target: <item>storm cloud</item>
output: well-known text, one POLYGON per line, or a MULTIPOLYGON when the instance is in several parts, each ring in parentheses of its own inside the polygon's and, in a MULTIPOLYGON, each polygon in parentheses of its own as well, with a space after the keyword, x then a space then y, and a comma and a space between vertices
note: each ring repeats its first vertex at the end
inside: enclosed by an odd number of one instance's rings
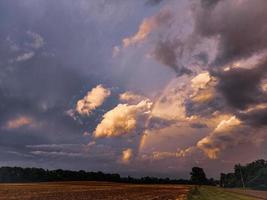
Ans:
POLYGON ((156 46, 154 51, 155 57, 158 61, 174 70, 177 76, 182 76, 180 75, 186 74, 188 75, 192 73, 191 70, 190 70, 186 68, 181 64, 178 63, 179 57, 182 57, 183 51, 183 45, 181 42, 177 41, 159 41, 156 46))
POLYGON ((227 101, 230 105, 239 109, 245 109, 248 105, 266 102, 266 95, 260 86, 262 79, 266 78, 267 66, 266 60, 261 61, 263 62, 257 64, 257 66, 251 69, 239 68, 234 68, 224 72, 219 73, 217 76, 220 80, 218 86, 218 90, 223 94, 227 101))
POLYGON ((1 17, 0 22, 0 133, 1 165, 15 165, 73 169, 100 170, 108 172, 119 172, 125 175, 166 175, 186 177, 189 168, 196 165, 209 166, 211 175, 217 175, 218 171, 227 170, 230 166, 225 161, 231 160, 242 162, 263 155, 266 138, 266 118, 267 66, 266 62, 267 32, 267 4, 265 0, 241 0, 237 1, 225 0, 196 0, 164 1, 160 0, 112 1, 60 0, 56 1, 34 0, 1 0, 0 5, 1 17))
POLYGON ((196 12, 196 32, 205 37, 219 37, 219 42, 218 53, 213 63, 214 66, 220 66, 228 64, 239 59, 246 58, 267 48, 267 40, 265 36, 267 34, 266 23, 267 15, 265 11, 267 7, 267 2, 263 0, 247 1, 238 1, 222 0, 220 1, 202 1, 203 7, 196 12))

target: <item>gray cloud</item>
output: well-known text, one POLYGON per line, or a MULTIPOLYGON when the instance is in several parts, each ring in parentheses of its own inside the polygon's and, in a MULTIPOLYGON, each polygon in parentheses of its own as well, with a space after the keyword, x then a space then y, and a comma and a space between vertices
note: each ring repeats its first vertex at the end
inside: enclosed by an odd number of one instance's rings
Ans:
POLYGON ((245 109, 248 105, 260 103, 266 101, 266 96, 260 87, 261 80, 266 76, 267 69, 267 65, 266 61, 261 62, 259 65, 251 69, 239 68, 234 68, 228 71, 217 74, 217 75, 220 80, 218 85, 218 89, 223 95, 229 104, 234 107, 240 109, 245 109))
POLYGON ((205 117, 210 115, 216 111, 221 111, 225 112, 229 111, 229 109, 223 98, 220 95, 216 94, 215 93, 215 97, 210 100, 210 101, 202 103, 193 102, 191 99, 187 99, 185 103, 186 110, 187 116, 196 115, 200 116, 205 117))
MULTIPOLYGON (((266 109, 255 109, 245 113, 244 110, 265 102, 265 94, 260 88, 266 69, 263 65, 256 65, 251 69, 234 69, 224 72, 212 66, 222 66, 264 51, 266 44, 266 11, 266 4, 264 0, 246 1, 238 6, 237 1, 223 0, 203 0, 197 9, 195 38, 186 37, 192 32, 194 23, 188 10, 192 1, 165 1, 159 0, 137 1, 112 1, 60 0, 56 1, 36 0, 1 0, 0 5, 1 16, 0 31, 0 125, 1 131, 0 138, 1 164, 11 164, 25 166, 36 166, 48 168, 59 168, 116 171, 139 175, 144 172, 148 173, 148 166, 160 172, 171 162, 157 163, 143 163, 136 159, 131 169, 117 165, 117 159, 123 150, 131 148, 137 156, 141 137, 144 130, 142 122, 146 121, 146 127, 155 133, 158 129, 166 130, 166 143, 157 138, 158 146, 165 148, 179 147, 183 142, 173 139, 172 134, 179 135, 190 145, 202 137, 208 128, 204 124, 191 121, 186 124, 190 130, 196 131, 196 137, 178 127, 172 126, 180 120, 166 120, 155 117, 145 120, 139 120, 141 124, 138 134, 122 138, 97 139, 94 147, 86 146, 92 139, 91 135, 104 114, 118 105, 118 90, 142 92, 152 99, 160 93, 162 89, 173 75, 161 66, 164 65, 175 71, 178 76, 185 74, 196 73, 207 69, 213 58, 213 51, 196 45, 208 38, 218 39, 219 43, 218 54, 209 69, 211 74, 218 79, 218 85, 213 98, 201 103, 185 98, 185 103, 187 116, 196 115, 209 118, 213 112, 232 114, 239 118, 245 126, 262 127, 266 125, 266 109), (75 107, 77 100, 81 99, 88 90, 99 84, 103 84, 112 89, 112 95, 103 106, 90 116, 74 116, 75 120, 65 113, 75 107), (121 43, 122 39, 135 33, 143 19, 148 19, 139 34, 141 40, 128 48, 129 52, 122 52, 122 59, 115 63, 112 54, 113 47, 121 43), (21 116, 28 116, 37 126, 28 125, 4 128, 8 121, 19 118, 21 116), (144 56, 154 50, 154 59, 144 56), (146 28, 150 21, 152 29, 146 28), (168 131, 168 127, 172 128, 173 133, 168 131), (143 43, 145 48, 139 48, 143 43), (83 135, 86 130, 89 134, 83 135), (164 146, 167 142, 172 144, 164 146)), ((240 136, 242 142, 255 133, 243 134, 247 129, 232 134, 228 131, 210 137, 216 147, 226 148, 236 146, 235 139, 240 136)), ((170 173, 177 174, 177 169, 182 171, 191 167, 196 159, 206 165, 201 157, 193 158, 188 165, 186 158, 179 159, 179 165, 175 164, 170 173)), ((183 95, 183 91, 174 91, 179 95, 183 95)), ((172 110, 168 107, 166 101, 166 110, 172 110)), ((205 148, 209 148, 208 144, 203 144, 205 148)))
POLYGON ((78 151, 78 146, 82 146, 91 140, 90 136, 83 136, 84 131, 91 131, 99 123, 102 114, 113 107, 118 101, 114 97, 98 112, 93 114, 90 118, 74 120, 66 114, 67 110, 74 108, 77 100, 83 97, 84 93, 96 85, 104 84, 109 86, 117 80, 112 80, 110 63, 112 47, 132 28, 131 24, 137 20, 130 16, 137 16, 141 19, 145 14, 141 12, 145 7, 143 2, 138 3, 127 1, 122 1, 118 4, 104 0, 98 1, 87 1, 79 0, 74 2, 70 0, 49 1, 41 0, 10 1, 4 0, 0 2, 1 19, 0 28, 0 54, 1 58, 0 63, 0 126, 1 132, 0 137, 1 163, 25 166, 38 166, 48 168, 65 168, 97 170, 111 170, 116 169, 116 156, 121 155, 121 149, 125 148, 127 144, 120 145, 116 140, 111 142, 113 146, 101 145, 107 141, 99 141, 98 147, 91 151, 89 156, 84 152, 78 151), (20 116, 27 116, 33 119, 39 126, 24 126, 14 129, 2 129, 8 121, 20 116), (76 143, 75 147, 54 147, 55 149, 48 148, 56 144, 67 144, 76 143), (68 154, 74 159, 78 157, 77 162, 69 163, 68 154), (128 8, 135 7, 141 9, 133 9, 131 13, 128 8), (35 149, 29 149, 27 145, 35 146, 35 149), (43 144, 47 144, 47 149, 40 149, 44 148, 43 144))
POLYGON ((238 1, 224 0, 217 4, 218 1, 205 1, 201 3, 207 6, 213 5, 212 9, 204 7, 204 9, 199 9, 196 13, 196 32, 197 32, 206 37, 219 37, 219 51, 213 65, 224 65, 241 58, 245 58, 266 49, 267 45, 267 41, 266 37, 267 33, 266 25, 267 13, 265 12, 267 8, 267 3, 265 0, 245 1, 238 1))
POLYGON ((208 126, 206 124, 202 123, 191 123, 190 126, 192 128, 198 129, 207 128, 208 126))
POLYGON ((189 74, 193 73, 189 69, 184 67, 181 63, 179 65, 179 58, 181 58, 184 50, 183 45, 183 43, 178 40, 176 41, 170 41, 166 40, 168 41, 159 41, 156 46, 154 51, 155 57, 158 61, 174 70, 176 72, 177 76, 180 76, 184 74, 189 74))
POLYGON ((202 6, 205 8, 211 8, 217 4, 219 2, 223 0, 201 0, 202 6))
POLYGON ((241 119, 248 124, 255 127, 260 127, 260 128, 267 125, 267 109, 265 108, 261 109, 257 109, 250 111, 246 113, 239 113, 238 115, 240 118, 241 119))
POLYGON ((150 130, 159 130, 170 126, 176 123, 177 122, 176 120, 166 119, 158 117, 152 116, 154 117, 151 117, 148 121, 147 127, 146 128, 150 130))
POLYGON ((159 4, 164 1, 162 0, 147 0, 146 3, 146 5, 149 5, 154 6, 159 4))

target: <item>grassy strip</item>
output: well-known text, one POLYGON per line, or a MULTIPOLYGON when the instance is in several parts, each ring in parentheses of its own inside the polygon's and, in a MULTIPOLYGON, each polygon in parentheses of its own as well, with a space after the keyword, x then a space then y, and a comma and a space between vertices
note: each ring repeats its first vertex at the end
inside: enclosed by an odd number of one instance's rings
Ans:
POLYGON ((225 191, 222 189, 217 187, 203 186, 193 186, 191 190, 188 195, 188 200, 256 200, 256 198, 246 196, 239 194, 234 193, 225 191))

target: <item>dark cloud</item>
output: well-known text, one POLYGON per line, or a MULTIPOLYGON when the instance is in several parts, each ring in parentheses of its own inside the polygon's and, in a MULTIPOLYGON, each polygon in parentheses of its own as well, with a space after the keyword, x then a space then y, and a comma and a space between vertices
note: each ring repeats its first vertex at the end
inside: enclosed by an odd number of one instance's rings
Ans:
POLYGON ((267 64, 265 60, 264 62, 255 67, 251 69, 239 68, 234 68, 228 71, 222 72, 216 76, 220 79, 217 89, 222 93, 228 103, 232 106, 239 109, 245 109, 249 105, 260 103, 266 101, 266 96, 262 90, 260 86, 261 80, 265 77, 267 70, 267 64))
MULTIPOLYGON (((197 32, 206 37, 218 37, 219 41, 219 51, 213 64, 217 66, 224 65, 236 60, 247 57, 266 49, 267 45, 267 37, 266 39, 267 31, 267 15, 266 11, 267 7, 267 3, 265 0, 245 1, 240 1, 223 0, 215 8, 213 5, 212 9, 198 9, 196 16, 196 32, 197 32)), ((211 5, 218 2, 216 1, 201 1, 205 5, 211 5)))
POLYGON ((198 129, 207 128, 208 126, 206 124, 202 123, 191 123, 190 126, 191 128, 198 129))
POLYGON ((182 42, 178 40, 174 41, 164 40, 166 41, 159 41, 156 46, 154 51, 154 55, 156 59, 164 65, 168 66, 169 67, 176 72, 177 76, 180 76, 184 74, 191 74, 191 70, 188 70, 190 69, 184 67, 183 64, 179 63, 179 58, 182 57, 184 49, 183 47, 183 43, 182 42))
POLYGON ((80 49, 86 48, 85 42, 85 36, 81 37, 86 31, 85 29, 79 29, 83 23, 67 20, 71 23, 64 23, 65 19, 70 19, 71 15, 67 12, 63 13, 57 11, 55 7, 63 9, 63 5, 52 6, 44 1, 38 1, 38 5, 31 1, 27 0, 22 3, 18 1, 9 2, 4 0, 0 2, 1 19, 0 28, 2 30, 0 34, 0 41, 2 45, 0 47, 0 100, 0 149, 4 150, 1 158, 2 162, 8 161, 14 159, 21 162, 31 160, 32 156, 27 156, 29 151, 25 146, 45 143, 56 142, 65 143, 74 142, 81 143, 84 139, 82 135, 82 126, 64 113, 69 109, 72 108, 75 98, 84 87, 90 87, 95 79, 91 75, 94 70, 86 70, 90 73, 84 73, 82 69, 85 65, 89 69, 96 64, 96 59, 90 59, 88 55, 84 55, 76 53, 80 49), (21 117, 28 117, 34 121, 32 125, 15 128, 5 128, 6 124, 11 120, 15 120, 21 117), (68 31, 78 29, 82 31, 78 33, 68 31), (51 15, 43 15, 48 10, 51 15), (83 45, 76 45, 82 41, 83 45))
POLYGON ((205 8, 211 8, 217 4, 219 2, 223 0, 201 0, 202 6, 205 8))
POLYGON ((227 112, 229 109, 226 104, 224 98, 223 100, 222 96, 217 93, 216 93, 214 97, 208 101, 204 102, 195 102, 190 99, 187 99, 185 102, 186 112, 187 116, 190 116, 195 115, 205 117, 209 116, 213 113, 217 111, 227 112))
POLYGON ((262 109, 257 109, 250 111, 246 113, 239 113, 238 115, 240 118, 242 120, 248 124, 253 125, 251 126, 259 127, 266 126, 267 124, 267 110, 266 108, 262 109))
POLYGON ((154 6, 159 4, 164 1, 162 0, 147 0, 146 3, 146 5, 149 5, 154 6))
MULTIPOLYGON (((91 134, 102 119, 102 115, 119 103, 117 97, 113 96, 96 112, 89 117, 70 116, 71 112, 66 112, 74 108, 77 100, 83 97, 86 92, 96 85, 104 83, 108 87, 119 86, 121 90, 149 88, 154 84, 153 89, 150 93, 157 93, 160 89, 154 83, 164 78, 161 71, 149 70, 143 66, 153 64, 145 62, 129 62, 129 56, 134 61, 138 61, 139 57, 130 54, 122 59, 122 69, 116 69, 111 57, 112 48, 120 42, 122 38, 136 31, 136 27, 144 18, 157 27, 151 30, 151 42, 157 41, 154 51, 154 55, 157 61, 173 70, 177 75, 190 74, 193 68, 187 69, 187 63, 200 61, 191 66, 199 66, 209 64, 212 57, 208 52, 198 51, 198 39, 186 37, 187 43, 176 38, 185 38, 184 27, 186 32, 191 30, 192 22, 184 20, 182 15, 190 12, 184 9, 186 4, 192 1, 170 2, 173 8, 160 11, 154 20, 149 17, 157 12, 159 7, 152 8, 148 6, 166 5, 164 0, 147 0, 142 2, 132 1, 111 1, 101 0, 97 1, 71 0, 48 1, 42 0, 1 0, 0 5, 0 58, 0 165, 4 163, 25 166, 38 166, 48 168, 62 168, 112 171, 117 170, 121 172, 123 168, 115 164, 123 149, 131 148, 135 153, 139 146, 140 139, 145 128, 153 130, 171 126, 178 121, 166 120, 154 117, 149 120, 143 120, 146 124, 137 130, 141 135, 134 135, 128 138, 102 139, 92 142, 91 134), (14 128, 5 126, 11 120, 15 120, 21 117, 27 117, 31 119, 33 124, 28 124, 14 128), (122 76, 112 81, 112 74, 119 74, 120 70, 127 81, 122 83, 122 76), (124 83, 135 80, 134 84, 129 87, 124 83), (147 84, 148 79, 153 79, 153 83, 147 84), (146 81, 142 83, 140 76, 146 81), (135 69, 139 64, 140 70, 135 69), (189 54, 193 54, 192 61, 189 54), (131 69, 129 74, 127 68, 131 69)), ((215 65, 223 65, 239 59, 248 57, 265 49, 266 45, 266 4, 264 0, 246 1, 239 6, 237 1, 224 0, 202 0, 197 13, 196 33, 204 37, 219 37, 219 53, 214 62, 215 65)), ((259 87, 266 71, 263 65, 250 70, 244 69, 234 69, 227 72, 218 72, 213 74, 218 80, 219 84, 214 98, 206 102, 194 102, 189 100, 185 102, 188 116, 197 115, 208 117, 217 110, 220 114, 233 112, 245 125, 258 126, 266 126, 266 109, 256 109, 246 113, 237 111, 232 108, 242 109, 265 102, 265 96, 259 87)), ((232 147, 231 140, 234 144, 239 133, 228 137, 228 132, 214 138, 215 143, 225 143, 232 147)), ((189 123, 190 128, 198 129, 198 133, 206 131, 206 125, 199 123, 189 123)), ((134 163, 132 169, 138 175, 138 163, 134 163)), ((240 135, 249 138, 244 133, 247 129, 241 131, 240 135)), ((146 170, 147 166, 143 164, 139 170, 146 170)), ((151 166, 158 163, 151 162, 151 166)), ((167 166, 165 162, 163 168, 167 166)))
POLYGON ((165 128, 170 126, 176 123, 178 121, 174 120, 169 120, 158 117, 154 117, 150 118, 146 128, 153 130, 157 130, 165 128))
MULTIPOLYGON (((122 8, 118 13, 118 7, 127 8, 137 4, 120 0, 120 4, 104 0, 95 2, 78 0, 74 2, 70 0, 49 1, 41 0, 34 1, 30 0, 21 1, 17 0, 12 1, 4 0, 0 3, 0 44, 0 133, 1 163, 10 162, 21 165, 29 162, 31 166, 75 168, 84 169, 91 165, 90 170, 96 169, 101 170, 99 164, 108 161, 110 165, 107 170, 111 170, 117 159, 108 155, 100 157, 106 153, 100 145, 105 141, 100 141, 98 153, 91 152, 90 156, 86 156, 70 164, 66 149, 53 152, 47 152, 35 149, 35 154, 31 154, 31 149, 25 147, 29 145, 54 144, 65 144, 74 143, 79 146, 91 142, 90 135, 83 136, 83 131, 92 131, 100 120, 103 113, 119 102, 118 100, 107 103, 99 113, 94 113, 91 118, 74 120, 66 112, 75 107, 76 102, 90 89, 97 84, 110 84, 111 69, 110 62, 112 47, 121 39, 122 35, 126 35, 125 30, 131 30, 131 23, 139 20, 133 19, 125 20, 125 16, 136 15, 136 11, 131 13, 122 8), (4 128, 10 120, 15 120, 20 117, 27 117, 33 120, 34 125, 25 125, 18 128, 4 128), (48 157, 50 155, 59 155, 61 159, 48 157)), ((120 156, 122 147, 118 147, 117 141, 113 141, 116 156, 120 156)), ((106 154, 112 151, 110 146, 106 154)), ((145 7, 141 2, 139 6, 145 7)), ((143 14, 138 17, 143 18, 143 14)))
POLYGON ((199 53, 194 56, 197 60, 201 62, 201 64, 206 65, 208 64, 209 58, 207 53, 205 52, 201 52, 199 53))

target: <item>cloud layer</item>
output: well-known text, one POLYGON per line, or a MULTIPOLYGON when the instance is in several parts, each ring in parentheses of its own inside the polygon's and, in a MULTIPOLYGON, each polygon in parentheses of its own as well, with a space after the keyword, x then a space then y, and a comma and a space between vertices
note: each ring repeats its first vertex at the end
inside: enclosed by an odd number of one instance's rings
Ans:
POLYGON ((267 16, 266 12, 267 4, 265 0, 195 0, 164 1, 160 0, 136 1, 112 1, 60 0, 56 1, 34 0, 15 1, 2 0, 0 4, 1 17, 0 50, 0 122, 1 132, 0 137, 1 165, 16 165, 95 170, 123 172, 127 175, 180 175, 184 177, 192 166, 201 165, 214 175, 221 171, 230 169, 235 162, 245 162, 260 157, 266 158, 267 92, 267 49, 267 16))

